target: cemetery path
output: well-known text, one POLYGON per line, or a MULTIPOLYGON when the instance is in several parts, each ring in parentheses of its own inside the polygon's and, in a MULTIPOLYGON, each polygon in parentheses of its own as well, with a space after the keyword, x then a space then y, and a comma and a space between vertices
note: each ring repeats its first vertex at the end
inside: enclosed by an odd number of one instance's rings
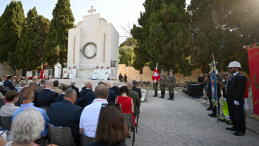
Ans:
MULTIPOLYGON (((205 146, 215 146, 230 145, 228 146, 237 145, 245 145, 254 146, 259 145, 258 138, 259 140, 259 134, 255 133, 251 130, 247 129, 245 136, 238 137, 233 135, 234 132, 225 129, 226 127, 230 127, 232 126, 222 122, 217 123, 216 118, 212 118, 207 115, 212 111, 206 111, 206 107, 201 104, 196 100, 191 99, 188 95, 184 94, 185 93, 175 91, 175 97, 176 97, 174 101, 166 100, 168 97, 168 92, 166 92, 166 98, 164 99, 152 97, 152 91, 148 91, 147 96, 148 102, 142 102, 141 105, 141 115, 140 113, 138 132, 136 135, 135 146, 205 146)), ((127 145, 131 146, 132 138, 125 141, 127 145)))

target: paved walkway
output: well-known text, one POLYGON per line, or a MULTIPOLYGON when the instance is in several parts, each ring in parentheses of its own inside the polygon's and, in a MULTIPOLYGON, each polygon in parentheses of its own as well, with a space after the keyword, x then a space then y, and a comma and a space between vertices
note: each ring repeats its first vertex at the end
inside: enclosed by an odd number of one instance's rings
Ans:
MULTIPOLYGON (((247 129, 246 135, 241 137, 234 136, 232 131, 225 130, 226 127, 231 127, 231 125, 228 125, 222 122, 217 123, 216 118, 212 118, 207 115, 212 112, 206 111, 206 107, 199 102, 198 100, 194 100, 185 94, 180 92, 175 92, 176 99, 173 101, 166 100, 168 97, 168 92, 166 92, 166 99, 156 98, 152 97, 152 91, 148 91, 147 98, 148 102, 142 102, 141 107, 141 112, 139 120, 139 125, 138 132, 136 136, 135 146, 222 146, 229 145, 227 146, 241 145, 254 146, 259 145, 258 138, 259 140, 259 134, 247 129)), ((126 140, 126 144, 130 146, 132 138, 126 140)))

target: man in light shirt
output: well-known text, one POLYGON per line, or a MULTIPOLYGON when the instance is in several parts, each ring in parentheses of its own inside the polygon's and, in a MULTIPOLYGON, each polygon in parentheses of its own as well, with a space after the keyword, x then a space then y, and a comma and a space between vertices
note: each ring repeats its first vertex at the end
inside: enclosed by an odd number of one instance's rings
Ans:
POLYGON ((17 102, 19 93, 14 90, 9 90, 5 95, 5 97, 7 101, 7 103, 3 106, 1 107, 0 112, 0 116, 5 117, 12 117, 15 110, 19 108, 19 107, 14 105, 14 103, 16 103, 17 102))
POLYGON ((97 127, 100 110, 103 103, 108 103, 107 100, 109 93, 109 91, 106 85, 104 84, 99 84, 95 89, 95 93, 94 91, 95 96, 95 100, 89 105, 85 107, 81 115, 80 120, 79 129, 80 127, 80 133, 84 133, 87 136, 93 138, 95 138, 95 135, 97 127))

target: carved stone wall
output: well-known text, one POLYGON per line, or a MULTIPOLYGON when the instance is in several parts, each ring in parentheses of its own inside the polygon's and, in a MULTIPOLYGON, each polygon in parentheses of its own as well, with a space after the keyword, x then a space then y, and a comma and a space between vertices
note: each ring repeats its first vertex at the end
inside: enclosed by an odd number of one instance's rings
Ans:
MULTIPOLYGON (((145 66, 143 69, 143 73, 144 74, 140 75, 140 71, 136 70, 131 66, 127 66, 124 64, 119 64, 118 73, 122 73, 123 77, 126 73, 129 82, 130 81, 134 81, 132 80, 140 81, 142 76, 142 81, 151 81, 149 82, 153 83, 152 78, 153 72, 154 71, 150 70, 149 66, 145 66)), ((199 74, 202 74, 201 69, 194 69, 191 76, 186 76, 186 77, 182 74, 177 73, 176 75, 175 73, 176 79, 176 84, 180 86, 183 86, 185 83, 185 81, 190 81, 197 82, 199 74)), ((245 73, 244 73, 246 77, 250 80, 250 76, 245 73)), ((218 73, 221 75, 225 72, 224 71, 222 71, 218 73)), ((168 74, 168 71, 164 72, 167 74, 168 74)), ((242 70, 241 72, 243 73, 242 70)))
MULTIPOLYGON (((0 76, 12 75, 12 68, 13 67, 9 66, 9 64, 5 63, 0 63, 0 76)), ((22 70, 16 70, 16 76, 18 77, 22 74, 22 70)))

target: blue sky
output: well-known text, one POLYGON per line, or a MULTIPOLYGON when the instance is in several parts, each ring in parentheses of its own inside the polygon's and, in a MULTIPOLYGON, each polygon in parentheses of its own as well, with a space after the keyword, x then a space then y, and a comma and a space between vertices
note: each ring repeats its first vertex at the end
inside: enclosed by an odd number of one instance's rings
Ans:
MULTIPOLYGON (((122 23, 125 27, 129 22, 131 28, 133 26, 132 25, 137 23, 137 19, 139 18, 141 10, 143 13, 144 9, 143 4, 145 0, 70 0, 71 6, 72 11, 75 19, 75 26, 78 22, 82 21, 84 15, 88 15, 88 10, 90 10, 91 6, 94 6, 94 9, 96 9, 96 12, 101 14, 103 18, 104 18, 110 23, 112 23, 120 34, 120 36, 125 36, 123 29, 120 27, 122 23)), ((58 0, 21 0, 24 8, 25 15, 27 15, 27 12, 35 6, 39 15, 42 15, 47 18, 51 20, 52 18, 52 12, 58 0)), ((5 7, 12 1, 10 0, 0 0, 0 14, 1 16, 4 11, 5 7)), ((186 3, 189 4, 191 0, 187 0, 186 3)), ((119 42, 122 43, 123 39, 122 37, 119 42)))

